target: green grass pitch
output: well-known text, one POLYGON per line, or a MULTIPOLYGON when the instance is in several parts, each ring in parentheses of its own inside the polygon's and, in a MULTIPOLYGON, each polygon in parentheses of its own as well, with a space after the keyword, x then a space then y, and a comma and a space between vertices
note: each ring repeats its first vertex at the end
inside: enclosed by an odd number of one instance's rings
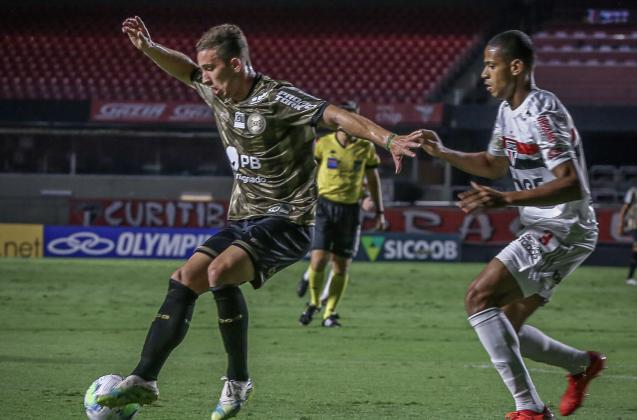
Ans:
MULTIPOLYGON (((467 322, 462 303, 466 286, 481 268, 481 264, 402 263, 354 263, 351 272, 352 280, 339 310, 344 328, 333 330, 323 329, 318 322, 304 328, 296 323, 305 301, 295 296, 295 285, 306 264, 300 263, 275 276, 263 289, 254 292, 249 285, 243 287, 250 309, 250 366, 256 392, 238 418, 283 420, 358 419, 502 419, 513 403, 467 322)), ((0 259, 0 419, 85 419, 82 404, 83 393, 95 378, 108 373, 128 374, 136 363, 148 327, 164 296, 169 276, 180 262, 115 260, 32 260, 0 259)), ((624 285, 625 268, 581 267, 559 287, 551 303, 529 321, 549 334, 579 348, 601 350, 609 357, 607 371, 589 387, 590 396, 573 418, 580 420, 637 419, 637 288, 624 285)), ((161 400, 141 412, 140 420, 207 419, 220 393, 226 358, 216 325, 214 302, 211 294, 200 297, 188 337, 170 358, 160 377, 161 400)), ((566 384, 561 369, 529 362, 528 366, 542 398, 555 409, 566 384)))

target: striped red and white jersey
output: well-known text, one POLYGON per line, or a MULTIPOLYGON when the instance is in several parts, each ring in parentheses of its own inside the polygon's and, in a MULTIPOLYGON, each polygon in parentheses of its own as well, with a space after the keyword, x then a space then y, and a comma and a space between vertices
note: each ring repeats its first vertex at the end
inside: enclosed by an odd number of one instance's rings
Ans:
POLYGON ((557 166, 568 161, 572 161, 579 175, 583 195, 582 199, 557 205, 539 207, 525 206, 519 208, 521 223, 525 226, 538 225, 552 231, 556 235, 568 243, 591 247, 597 235, 597 222, 592 208, 585 161, 580 136, 568 111, 553 93, 538 89, 532 89, 520 106, 513 110, 505 100, 500 106, 488 150, 491 155, 508 157, 510 170, 516 190, 530 190, 556 178, 551 171, 557 166))

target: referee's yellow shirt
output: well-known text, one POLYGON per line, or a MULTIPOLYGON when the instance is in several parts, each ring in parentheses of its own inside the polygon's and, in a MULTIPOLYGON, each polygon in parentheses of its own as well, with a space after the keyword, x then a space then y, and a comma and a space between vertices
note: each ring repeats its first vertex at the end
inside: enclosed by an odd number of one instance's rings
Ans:
POLYGON ((315 147, 315 157, 319 165, 317 180, 319 196, 322 196, 332 201, 345 204, 354 204, 360 199, 365 171, 379 166, 380 160, 372 143, 364 140, 356 139, 350 141, 346 147, 342 146, 336 138, 336 132, 317 139, 315 147))

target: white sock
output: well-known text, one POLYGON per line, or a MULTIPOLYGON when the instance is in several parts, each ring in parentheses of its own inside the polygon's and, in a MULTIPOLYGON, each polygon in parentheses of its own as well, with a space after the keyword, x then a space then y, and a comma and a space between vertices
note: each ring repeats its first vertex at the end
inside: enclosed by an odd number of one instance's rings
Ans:
POLYGON ((518 336, 520 344, 520 351, 523 357, 526 357, 532 360, 563 368, 572 374, 578 374, 584 372, 590 363, 590 360, 587 352, 576 349, 558 341, 546 335, 538 329, 529 325, 523 325, 518 332, 518 336))
POLYGON ((321 296, 320 297, 320 301, 322 302, 328 299, 329 295, 329 290, 331 282, 333 276, 333 272, 331 270, 324 285, 321 296))
POLYGON ((483 346, 489 355, 494 366, 514 398, 517 411, 526 409, 538 412, 542 412, 545 406, 536 391, 535 387, 521 357, 518 338, 513 327, 508 319, 499 308, 490 308, 469 317, 469 322, 476 332, 483 346))

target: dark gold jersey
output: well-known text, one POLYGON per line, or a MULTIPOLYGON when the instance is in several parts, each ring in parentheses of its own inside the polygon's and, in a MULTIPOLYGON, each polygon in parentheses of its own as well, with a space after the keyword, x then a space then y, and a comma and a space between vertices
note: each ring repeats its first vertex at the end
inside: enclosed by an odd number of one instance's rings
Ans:
POLYGON ((236 102, 216 97, 210 88, 201 83, 201 72, 196 70, 192 79, 195 88, 207 104, 212 108, 221 139, 234 174, 234 184, 228 214, 230 221, 266 216, 283 216, 298 224, 313 224, 316 195, 315 176, 316 166, 313 155, 313 141, 315 137, 315 126, 322 116, 326 102, 310 95, 283 81, 278 81, 262 75, 258 76, 250 93, 244 101, 236 102))

